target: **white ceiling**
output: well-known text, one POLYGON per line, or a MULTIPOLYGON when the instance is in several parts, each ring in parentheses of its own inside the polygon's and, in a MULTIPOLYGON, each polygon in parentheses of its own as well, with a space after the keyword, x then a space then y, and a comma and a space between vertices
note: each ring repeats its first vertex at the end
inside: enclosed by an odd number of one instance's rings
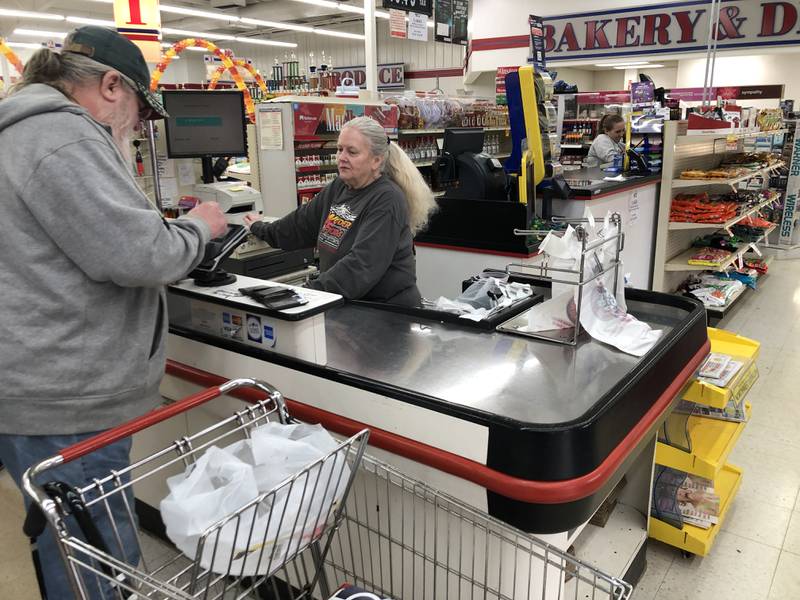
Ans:
MULTIPOLYGON (((334 28, 338 25, 363 20, 360 15, 331 8, 325 8, 291 0, 167 0, 161 4, 228 14, 235 16, 308 25, 317 27, 334 28)), ((113 4, 95 0, 0 0, 0 8, 20 10, 106 20, 113 20, 113 4)), ((280 32, 280 29, 236 23, 229 23, 219 20, 161 12, 162 27, 243 36, 256 36, 269 38, 270 34, 280 32)), ((51 21, 26 17, 16 17, 0 16, 0 36, 15 41, 37 42, 28 35, 24 38, 13 34, 14 28, 21 28, 54 31, 68 31, 77 25, 61 21, 51 21)), ((363 7, 362 0, 340 0, 340 4, 363 7)))

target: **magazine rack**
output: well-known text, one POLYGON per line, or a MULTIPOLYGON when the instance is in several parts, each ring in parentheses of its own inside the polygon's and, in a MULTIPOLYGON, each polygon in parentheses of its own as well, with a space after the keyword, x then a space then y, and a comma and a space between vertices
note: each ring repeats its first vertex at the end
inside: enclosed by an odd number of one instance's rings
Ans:
POLYGON ((721 330, 708 328, 711 351, 735 356, 744 363, 736 375, 725 388, 710 385, 695 378, 684 390, 681 403, 660 429, 656 451, 656 476, 654 480, 652 509, 649 521, 649 533, 651 537, 677 547, 688 553, 704 556, 709 552, 725 518, 741 482, 742 470, 726 461, 742 432, 750 415, 750 405, 744 398, 758 376, 756 360, 760 346, 758 342, 721 330), (658 473, 663 467, 711 480, 720 499, 718 523, 705 530, 676 518, 665 497, 664 485, 659 486, 658 473), (737 406, 741 407, 739 415, 735 414, 737 406))

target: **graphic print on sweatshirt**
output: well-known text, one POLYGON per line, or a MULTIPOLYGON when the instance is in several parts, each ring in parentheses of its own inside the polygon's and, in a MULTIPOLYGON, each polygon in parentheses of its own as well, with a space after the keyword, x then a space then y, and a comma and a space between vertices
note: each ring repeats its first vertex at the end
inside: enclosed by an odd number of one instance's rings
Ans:
POLYGON ((331 206, 329 213, 322 227, 318 239, 319 248, 335 252, 340 248, 343 238, 352 227, 358 215, 350 210, 349 206, 345 204, 337 204, 331 206))

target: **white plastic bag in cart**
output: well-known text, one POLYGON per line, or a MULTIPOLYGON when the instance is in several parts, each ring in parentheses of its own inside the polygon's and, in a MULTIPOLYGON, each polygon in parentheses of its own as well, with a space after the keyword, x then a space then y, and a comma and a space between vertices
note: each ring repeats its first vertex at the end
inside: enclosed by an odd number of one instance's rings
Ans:
POLYGON ((193 559, 197 558, 201 536, 209 530, 199 561, 201 567, 222 574, 248 576, 269 574, 278 568, 302 545, 322 529, 333 504, 341 499, 350 474, 343 453, 330 454, 339 444, 320 426, 269 423, 251 431, 251 438, 223 448, 210 447, 186 473, 167 479, 170 493, 161 503, 161 512, 169 537, 184 554, 193 559), (278 492, 256 502, 261 495, 301 472, 301 476, 291 485, 282 486, 278 492), (311 464, 327 456, 324 461, 309 468, 311 464))

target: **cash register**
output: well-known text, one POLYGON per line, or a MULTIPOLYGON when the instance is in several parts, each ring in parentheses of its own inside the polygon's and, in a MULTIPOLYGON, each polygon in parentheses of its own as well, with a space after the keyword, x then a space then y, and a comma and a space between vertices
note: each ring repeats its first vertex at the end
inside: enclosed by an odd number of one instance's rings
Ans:
POLYGON ((437 163, 438 177, 440 184, 447 189, 445 196, 471 200, 493 200, 504 201, 508 199, 508 183, 506 173, 500 161, 492 156, 483 152, 484 140, 484 128, 447 128, 444 133, 442 152, 437 163))

